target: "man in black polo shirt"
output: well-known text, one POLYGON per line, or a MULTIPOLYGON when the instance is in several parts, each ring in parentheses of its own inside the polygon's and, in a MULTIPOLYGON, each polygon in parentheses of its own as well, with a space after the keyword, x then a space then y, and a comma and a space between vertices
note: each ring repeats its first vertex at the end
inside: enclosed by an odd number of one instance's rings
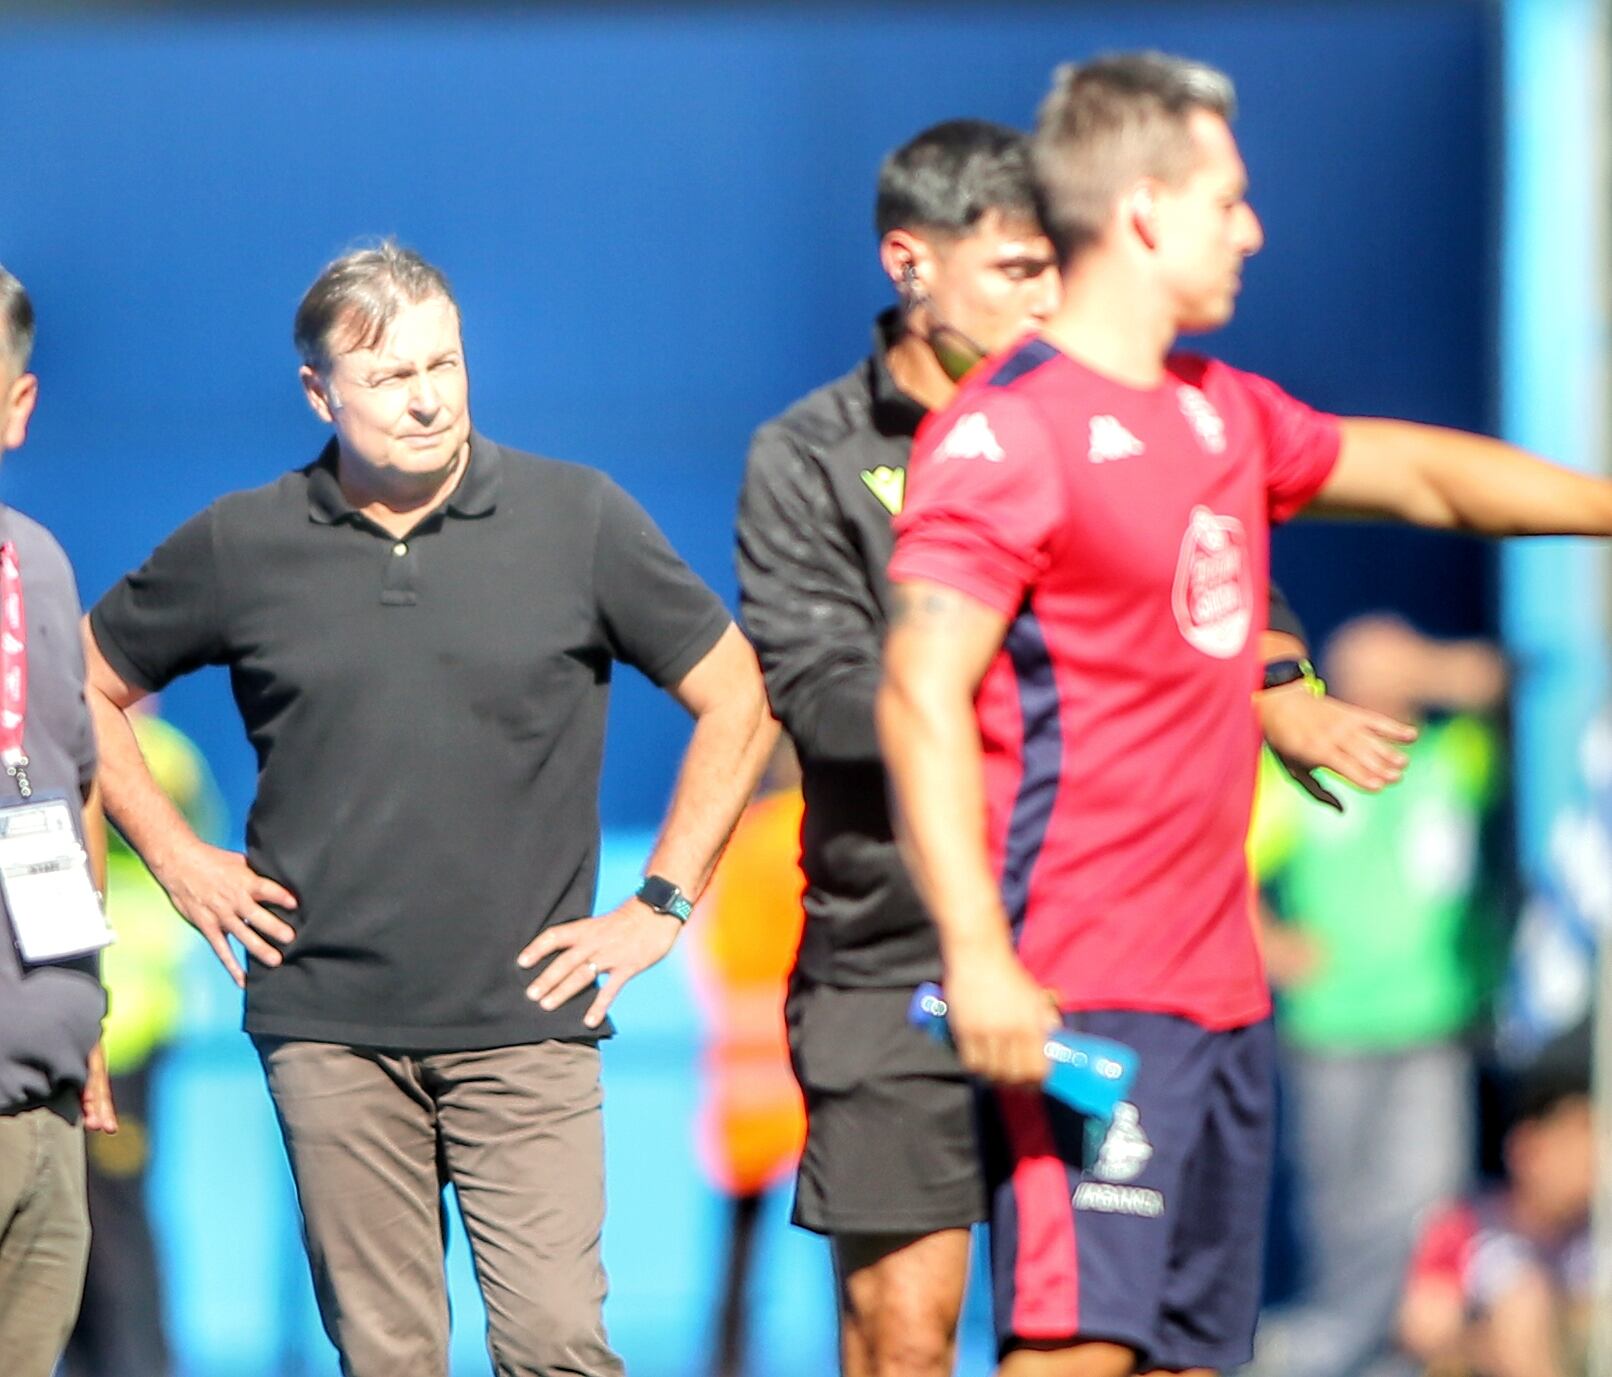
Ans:
MULTIPOLYGON (((832 1237, 841 1291, 843 1368, 848 1377, 938 1377, 952 1368, 954 1334, 966 1280, 969 1227, 986 1213, 973 1133, 971 1092, 952 1053, 906 1026, 905 1011, 915 984, 941 975, 937 942, 893 842, 873 712, 888 605, 885 567, 894 546, 889 521, 902 507, 908 452, 922 417, 949 402, 961 373, 1052 313, 1060 291, 1053 248, 1036 223, 1025 138, 1001 126, 961 119, 929 128, 890 156, 881 169, 875 215, 881 263, 903 302, 879 318, 871 357, 756 431, 739 506, 738 550, 743 616, 763 663, 773 707, 800 754, 806 805, 803 840, 807 919, 787 1010, 791 1049, 808 1106, 808 1138, 800 1169, 794 1221, 832 1237)), ((1259 695, 1266 735, 1307 789, 1330 799, 1311 771, 1323 764, 1369 790, 1396 779, 1405 759, 1391 743, 1415 733, 1386 719, 1316 696, 1301 679, 1259 695)), ((1274 587, 1265 658, 1285 667, 1304 655, 1302 630, 1274 587)))
POLYGON ((772 736, 754 656, 716 599, 681 562, 641 508, 598 471, 511 452, 472 431, 457 308, 441 272, 391 243, 334 262, 303 298, 295 329, 309 405, 336 433, 317 460, 263 488, 226 496, 183 525, 92 610, 87 641, 109 812, 180 908, 240 980, 229 935, 252 953, 245 1022, 262 1058, 294 1170, 323 1322, 353 1377, 446 1374, 448 1328, 439 1215, 442 1181, 454 1181, 489 1314, 489 1344, 497 1374, 620 1373, 602 1329, 602 1185, 597 1040, 609 1034, 605 1011, 625 981, 667 953, 758 776, 772 736), (206 846, 191 832, 145 771, 122 709, 201 664, 224 664, 260 767, 244 857, 206 846), (597 789, 609 678, 614 660, 628 661, 680 700, 697 724, 640 897, 584 922, 593 902, 598 850, 597 789))

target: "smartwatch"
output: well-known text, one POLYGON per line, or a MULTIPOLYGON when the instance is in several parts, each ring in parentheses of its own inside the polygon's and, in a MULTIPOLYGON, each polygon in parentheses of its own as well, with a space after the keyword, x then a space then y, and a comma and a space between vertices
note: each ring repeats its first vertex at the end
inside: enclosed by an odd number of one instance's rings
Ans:
POLYGON ((1261 690, 1268 690, 1284 686, 1302 680, 1311 693, 1318 697, 1325 695, 1325 683, 1317 674, 1310 659, 1283 658, 1265 662, 1261 690))
POLYGON ((655 912, 668 914, 676 918, 679 922, 686 923, 692 914, 693 902, 673 883, 658 875, 650 875, 645 877, 636 893, 636 898, 655 912))

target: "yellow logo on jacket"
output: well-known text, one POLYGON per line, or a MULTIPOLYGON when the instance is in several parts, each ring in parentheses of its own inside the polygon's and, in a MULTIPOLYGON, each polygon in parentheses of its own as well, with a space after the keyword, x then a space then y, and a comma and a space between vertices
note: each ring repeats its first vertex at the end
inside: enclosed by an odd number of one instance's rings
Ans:
POLYGON ((905 470, 886 466, 862 471, 861 477, 868 488, 892 516, 899 514, 903 506, 906 474, 905 470))

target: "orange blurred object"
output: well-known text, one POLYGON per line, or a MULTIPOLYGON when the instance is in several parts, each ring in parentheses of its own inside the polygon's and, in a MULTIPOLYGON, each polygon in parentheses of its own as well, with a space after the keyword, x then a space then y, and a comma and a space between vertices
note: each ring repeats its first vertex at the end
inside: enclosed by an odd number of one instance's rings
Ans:
POLYGON ((708 1033, 701 1065, 704 1080, 700 1121, 700 1159, 714 1185, 732 1196, 758 1195, 794 1168, 804 1143, 806 1113, 789 1061, 783 1005, 803 923, 804 878, 799 867, 799 836, 804 803, 797 787, 756 799, 745 812, 690 928, 696 981, 708 1033))

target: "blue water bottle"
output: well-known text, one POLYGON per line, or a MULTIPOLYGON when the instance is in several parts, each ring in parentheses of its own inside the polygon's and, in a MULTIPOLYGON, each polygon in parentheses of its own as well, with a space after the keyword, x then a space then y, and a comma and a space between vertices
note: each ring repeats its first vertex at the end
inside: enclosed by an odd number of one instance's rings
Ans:
MULTIPOLYGON (((1044 1091, 1105 1129, 1113 1118, 1116 1105, 1127 1098, 1138 1068, 1138 1055, 1129 1045, 1112 1040, 1060 1029, 1048 1035, 1044 1050, 1050 1066, 1043 1087, 1044 1091)), ((919 985, 909 1006, 908 1022, 940 1041, 951 1043, 947 1003, 940 987, 931 981, 919 985)))

